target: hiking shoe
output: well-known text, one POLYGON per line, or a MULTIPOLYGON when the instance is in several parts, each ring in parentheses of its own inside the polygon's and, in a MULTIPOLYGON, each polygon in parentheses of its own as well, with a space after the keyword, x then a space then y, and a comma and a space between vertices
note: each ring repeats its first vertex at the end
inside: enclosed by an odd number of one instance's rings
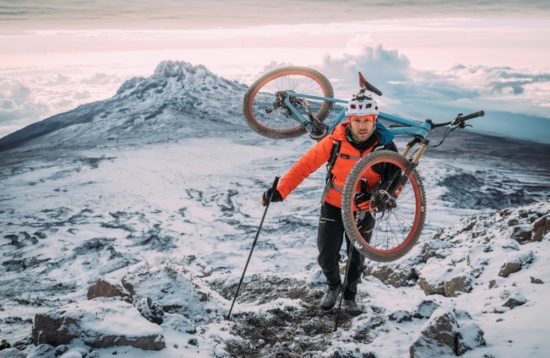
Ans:
POLYGON ((356 303, 355 299, 344 299, 344 304, 346 312, 350 314, 351 315, 355 316, 359 315, 363 313, 363 309, 356 303))
POLYGON ((327 311, 331 309, 335 306, 338 296, 340 293, 342 289, 342 285, 340 283, 337 287, 332 289, 329 287, 325 293, 321 301, 320 306, 323 310, 327 311))

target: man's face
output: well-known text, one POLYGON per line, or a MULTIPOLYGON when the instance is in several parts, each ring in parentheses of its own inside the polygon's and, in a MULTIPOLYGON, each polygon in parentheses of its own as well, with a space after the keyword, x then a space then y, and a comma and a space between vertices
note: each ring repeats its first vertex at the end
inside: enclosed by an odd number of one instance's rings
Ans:
POLYGON ((365 141, 373 134, 375 127, 376 116, 372 115, 366 116, 350 116, 350 122, 351 132, 353 137, 356 141, 361 142, 365 141))

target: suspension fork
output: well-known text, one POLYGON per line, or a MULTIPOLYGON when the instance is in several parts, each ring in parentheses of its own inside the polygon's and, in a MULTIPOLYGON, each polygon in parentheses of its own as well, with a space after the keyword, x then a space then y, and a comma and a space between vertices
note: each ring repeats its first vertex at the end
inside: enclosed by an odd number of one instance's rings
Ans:
MULTIPOLYGON (((419 136, 415 136, 405 147, 402 153, 401 153, 403 157, 407 158, 411 151, 414 146, 419 143, 423 143, 421 142, 425 139, 423 137, 419 136)), ((411 160, 411 158, 409 158, 407 159, 411 160)))
POLYGON ((407 158, 410 163, 408 167, 404 173, 399 177, 397 183, 394 184, 395 177, 392 181, 389 187, 389 192, 393 197, 398 197, 406 184, 408 180, 408 178, 412 173, 414 169, 418 166, 420 159, 423 155, 427 148, 429 144, 429 140, 420 136, 416 136, 407 144, 402 153, 403 157, 407 158), (416 144, 419 144, 418 148, 412 156, 408 157, 412 149, 416 144))
POLYGON ((411 160, 411 163, 414 164, 415 168, 417 166, 422 156, 427 148, 429 144, 429 140, 425 139, 424 139, 419 146, 418 150, 416 152, 413 156, 411 160))

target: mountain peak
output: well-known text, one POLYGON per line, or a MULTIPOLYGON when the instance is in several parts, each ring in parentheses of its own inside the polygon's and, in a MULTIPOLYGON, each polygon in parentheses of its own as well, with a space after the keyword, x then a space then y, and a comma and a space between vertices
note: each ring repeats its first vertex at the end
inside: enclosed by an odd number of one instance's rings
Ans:
POLYGON ((147 77, 133 77, 124 82, 117 91, 117 95, 121 96, 136 95, 139 97, 144 97, 150 94, 157 96, 162 93, 172 96, 180 97, 189 95, 197 89, 202 89, 202 91, 213 90, 220 88, 239 88, 239 92, 244 90, 244 86, 236 82, 227 80, 213 73, 203 65, 196 65, 183 61, 166 60, 159 63, 151 76, 147 77))
POLYGON ((179 79, 185 78, 189 73, 189 75, 202 74, 206 74, 212 76, 217 77, 204 66, 200 65, 195 66, 190 63, 183 61, 166 60, 159 63, 154 71, 153 76, 156 77, 166 78, 175 77, 179 79))

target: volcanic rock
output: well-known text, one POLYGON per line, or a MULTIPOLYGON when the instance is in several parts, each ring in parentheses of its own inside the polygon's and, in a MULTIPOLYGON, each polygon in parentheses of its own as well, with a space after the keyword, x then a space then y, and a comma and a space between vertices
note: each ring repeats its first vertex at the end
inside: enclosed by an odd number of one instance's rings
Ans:
POLYGON ((55 346, 62 344, 68 344, 74 339, 78 338, 91 347, 101 348, 126 345, 147 350, 159 350, 165 347, 164 339, 160 327, 145 320, 135 308, 129 303, 112 298, 98 298, 88 301, 69 304, 42 314, 36 314, 32 334, 33 344, 49 344, 55 346))

